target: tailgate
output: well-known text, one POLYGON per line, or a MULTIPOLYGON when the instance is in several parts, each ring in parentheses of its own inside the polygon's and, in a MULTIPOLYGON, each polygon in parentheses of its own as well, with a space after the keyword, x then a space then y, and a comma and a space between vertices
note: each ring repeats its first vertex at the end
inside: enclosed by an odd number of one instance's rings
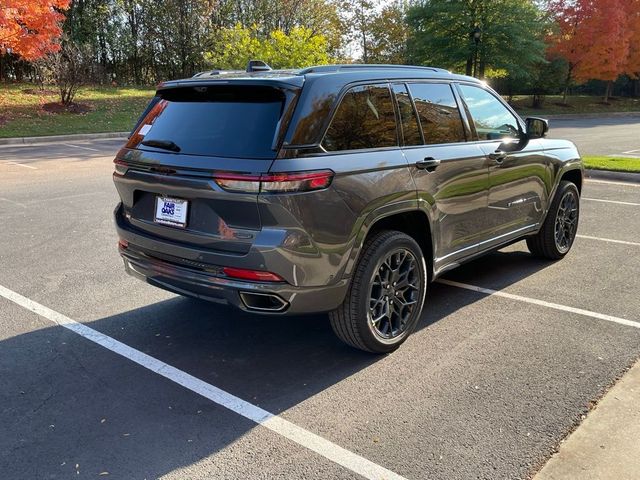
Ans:
POLYGON ((213 85, 212 86, 184 87, 159 91, 146 115, 139 123, 126 146, 117 156, 114 180, 123 204, 123 215, 132 227, 154 236, 174 242, 237 254, 247 253, 261 227, 257 201, 258 192, 234 192, 223 189, 213 179, 213 174, 220 173, 259 175, 268 171, 276 156, 283 127, 283 117, 291 96, 280 88, 246 85, 239 86, 213 85))

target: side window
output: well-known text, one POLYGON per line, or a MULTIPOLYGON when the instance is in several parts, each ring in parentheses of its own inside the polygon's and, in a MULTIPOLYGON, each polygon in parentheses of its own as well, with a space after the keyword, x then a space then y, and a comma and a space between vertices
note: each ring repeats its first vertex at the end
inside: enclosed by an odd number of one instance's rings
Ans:
POLYGON ((327 151, 339 151, 398 146, 397 132, 394 109, 389 88, 385 85, 371 85, 354 87, 345 94, 327 131, 322 144, 327 151))
POLYGON ((410 91, 413 98, 421 125, 425 144, 437 144, 461 142, 465 141, 464 129, 461 116, 451 87, 447 84, 423 83, 409 84, 410 91))
POLYGON ((473 119, 476 131, 480 140, 494 140, 507 137, 512 138, 517 138, 519 134, 518 122, 514 116, 496 97, 486 90, 482 88, 469 85, 461 84, 460 87, 466 104, 473 119))
POLYGON ((411 98, 408 93, 406 86, 403 84, 394 84, 392 87, 398 104, 400 123, 404 141, 404 145, 422 145, 423 141, 418 122, 411 98))

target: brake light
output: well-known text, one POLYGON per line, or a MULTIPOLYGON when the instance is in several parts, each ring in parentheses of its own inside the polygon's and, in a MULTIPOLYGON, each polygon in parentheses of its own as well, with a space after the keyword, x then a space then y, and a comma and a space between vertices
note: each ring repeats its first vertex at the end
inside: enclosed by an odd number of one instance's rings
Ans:
POLYGON ((124 162, 117 157, 113 160, 113 162, 114 166, 117 173, 122 174, 126 173, 129 166, 126 162, 124 162))
POLYGON ((232 174, 223 173, 223 174, 214 174, 214 181, 222 188, 229 191, 240 192, 259 193, 260 189, 260 175, 254 175, 232 174))
POLYGON ((223 267, 223 271, 228 277, 245 280, 264 282, 283 282, 284 280, 278 275, 270 272, 235 268, 231 267, 223 267))
POLYGON ((330 170, 323 170, 321 171, 282 173, 271 173, 259 175, 250 175, 230 173, 218 173, 213 176, 215 182, 222 188, 228 191, 239 192, 260 193, 305 192, 327 188, 331 183, 334 176, 334 172, 330 170))

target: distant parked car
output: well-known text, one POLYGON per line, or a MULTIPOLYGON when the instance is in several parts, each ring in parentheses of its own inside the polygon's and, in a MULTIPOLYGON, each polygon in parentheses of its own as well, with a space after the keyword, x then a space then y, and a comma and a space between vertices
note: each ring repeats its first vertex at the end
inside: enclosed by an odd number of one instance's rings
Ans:
POLYGON ((327 313, 337 336, 351 346, 371 352, 389 352, 397 348, 415 328, 422 311, 428 283, 450 269, 487 252, 524 238, 533 255, 560 260, 571 248, 577 231, 583 168, 577 149, 570 141, 546 139, 547 121, 533 117, 523 121, 497 94, 480 81, 436 68, 376 65, 331 65, 292 71, 273 71, 260 62, 251 62, 247 72, 204 72, 192 78, 163 83, 115 160, 114 180, 121 199, 115 213, 120 249, 127 271, 151 284, 181 294, 230 304, 246 311, 267 314, 327 313))

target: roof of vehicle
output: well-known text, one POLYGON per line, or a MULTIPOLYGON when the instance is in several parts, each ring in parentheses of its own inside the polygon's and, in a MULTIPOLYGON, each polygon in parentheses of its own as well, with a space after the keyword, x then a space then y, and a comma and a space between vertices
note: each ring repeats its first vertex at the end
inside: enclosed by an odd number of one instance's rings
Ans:
POLYGON ((479 81, 474 78, 453 74, 445 69, 423 66, 372 64, 341 64, 339 65, 328 65, 314 66, 302 69, 292 69, 257 71, 250 72, 242 70, 213 70, 196 73, 193 77, 168 81, 161 83, 160 89, 182 86, 192 86, 232 81, 237 83, 261 81, 288 84, 300 87, 306 81, 318 78, 332 79, 331 83, 348 83, 360 81, 389 79, 387 80, 412 78, 419 79, 430 79, 434 78, 479 81))

